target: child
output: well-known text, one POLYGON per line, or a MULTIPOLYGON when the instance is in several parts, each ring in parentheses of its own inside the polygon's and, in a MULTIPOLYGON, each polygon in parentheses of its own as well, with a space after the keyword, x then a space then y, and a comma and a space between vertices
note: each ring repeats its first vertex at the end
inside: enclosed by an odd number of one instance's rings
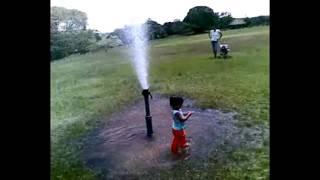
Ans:
POLYGON ((172 108, 172 113, 173 123, 172 123, 173 141, 171 146, 171 150, 173 154, 179 154, 179 150, 185 150, 188 146, 189 148, 189 143, 187 143, 186 138, 185 126, 185 122, 192 114, 192 112, 183 113, 181 109, 184 100, 180 97, 170 97, 170 105, 172 108))

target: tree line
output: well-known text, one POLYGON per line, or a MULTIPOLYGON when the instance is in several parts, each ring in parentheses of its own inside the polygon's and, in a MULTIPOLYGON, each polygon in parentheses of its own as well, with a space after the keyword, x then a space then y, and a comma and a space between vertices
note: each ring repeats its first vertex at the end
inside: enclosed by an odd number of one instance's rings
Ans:
MULTIPOLYGON (((106 36, 102 36, 97 30, 87 29, 87 17, 86 13, 75 9, 68 9, 61 7, 51 7, 51 60, 55 60, 63 58, 72 54, 78 53, 82 54, 102 48, 107 48, 111 47, 104 41, 111 36, 115 36, 119 38, 123 44, 128 44, 131 42, 126 35, 126 31, 130 30, 130 26, 125 26, 124 28, 116 29, 113 32, 106 36)), ((226 29, 230 28, 230 24, 234 19, 230 12, 221 12, 223 13, 214 12, 211 8, 204 6, 197 6, 190 9, 185 17, 182 21, 177 19, 172 22, 167 22, 162 25, 153 20, 149 19, 144 23, 148 28, 147 36, 149 40, 164 38, 171 35, 192 35, 206 32, 213 27, 221 29, 226 29)), ((245 18, 244 20, 246 24, 243 27, 262 25, 269 25, 269 16, 257 16, 259 17, 245 18)))

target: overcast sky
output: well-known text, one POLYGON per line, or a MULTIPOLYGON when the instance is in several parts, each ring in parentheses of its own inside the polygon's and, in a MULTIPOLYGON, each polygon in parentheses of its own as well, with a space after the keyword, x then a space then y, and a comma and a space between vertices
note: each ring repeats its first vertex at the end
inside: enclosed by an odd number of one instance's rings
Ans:
POLYGON ((51 6, 59 6, 71 9, 77 9, 86 13, 88 17, 88 28, 96 29, 102 32, 110 32, 117 28, 121 28, 125 25, 144 22, 149 18, 156 21, 161 24, 178 19, 182 20, 186 16, 189 9, 195 6, 207 6, 211 8, 216 12, 231 12, 232 16, 237 18, 242 17, 249 17, 261 15, 269 15, 269 0, 51 0, 51 6))

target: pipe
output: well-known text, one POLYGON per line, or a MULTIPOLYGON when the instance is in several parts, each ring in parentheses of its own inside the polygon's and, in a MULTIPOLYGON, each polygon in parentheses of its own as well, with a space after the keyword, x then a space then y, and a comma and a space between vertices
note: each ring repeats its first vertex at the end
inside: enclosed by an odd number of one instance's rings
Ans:
POLYGON ((146 114, 145 118, 146 122, 147 134, 148 137, 151 137, 153 133, 152 124, 152 115, 151 117, 150 113, 149 96, 149 94, 152 100, 152 96, 149 90, 150 89, 143 89, 142 94, 144 96, 145 106, 145 110, 146 114))

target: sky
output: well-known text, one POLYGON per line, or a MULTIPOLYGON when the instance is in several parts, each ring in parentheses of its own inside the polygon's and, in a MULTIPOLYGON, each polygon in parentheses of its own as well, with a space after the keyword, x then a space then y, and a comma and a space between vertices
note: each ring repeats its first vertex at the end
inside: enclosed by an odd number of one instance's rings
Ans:
POLYGON ((171 22, 176 19, 182 20, 187 14, 189 9, 195 6, 207 6, 213 9, 214 12, 230 12, 233 17, 237 18, 258 16, 261 15, 269 15, 269 0, 51 0, 51 6, 57 6, 64 7, 68 9, 77 9, 86 13, 88 18, 88 28, 92 29, 96 29, 102 32, 111 32, 116 28, 122 28, 127 25, 145 22, 149 17, 160 24, 167 22, 171 22))

